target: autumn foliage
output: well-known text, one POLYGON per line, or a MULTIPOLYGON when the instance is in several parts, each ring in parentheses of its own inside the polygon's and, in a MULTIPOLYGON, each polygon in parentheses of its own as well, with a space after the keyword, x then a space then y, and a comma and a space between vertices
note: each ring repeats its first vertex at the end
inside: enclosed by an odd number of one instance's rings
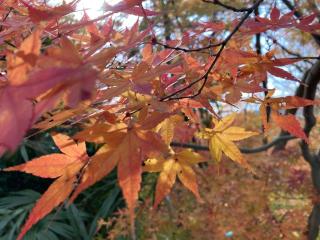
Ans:
POLYGON ((201 163, 220 162, 224 155, 245 169, 248 175, 255 174, 255 168, 248 163, 238 147, 237 142, 263 133, 249 131, 233 124, 237 114, 233 113, 221 116, 217 112, 214 103, 232 106, 245 102, 259 108, 264 133, 269 131, 274 124, 294 137, 310 142, 298 119, 293 114, 284 114, 285 110, 319 104, 318 101, 295 96, 274 97, 274 89, 266 89, 262 84, 269 75, 281 78, 283 82, 301 82, 283 67, 298 62, 304 58, 277 58, 273 49, 265 54, 259 54, 250 47, 250 36, 269 31, 292 28, 311 34, 320 31, 320 24, 316 22, 316 14, 296 18, 293 10, 283 15, 275 5, 268 16, 263 17, 252 14, 263 1, 256 1, 229 24, 222 22, 199 22, 180 36, 165 40, 159 36, 152 17, 162 14, 144 5, 144 0, 123 0, 115 5, 104 4, 103 15, 91 20, 84 10, 82 19, 70 23, 65 19, 67 15, 76 12, 77 0, 57 6, 48 6, 41 1, 3 0, 0 7, 2 17, 1 32, 1 61, 0 110, 0 154, 16 150, 22 140, 65 123, 79 123, 82 129, 72 136, 51 131, 52 138, 61 152, 42 156, 20 165, 7 168, 3 171, 21 171, 43 178, 53 178, 53 182, 35 205, 17 239, 21 239, 30 228, 60 204, 73 202, 79 194, 106 176, 116 167, 118 180, 129 212, 133 236, 135 214, 143 172, 159 172, 154 202, 155 209, 169 193, 178 178, 184 187, 191 191, 199 202, 203 201, 198 189, 196 167, 201 163), (139 16, 139 20, 129 28, 116 26, 111 16, 118 13, 139 16), (185 146, 191 142, 209 147, 210 157, 185 146), (95 154, 89 157, 86 150, 86 142, 95 143, 99 148, 95 154), (200 113, 204 108, 211 118, 208 124, 203 124, 200 113))

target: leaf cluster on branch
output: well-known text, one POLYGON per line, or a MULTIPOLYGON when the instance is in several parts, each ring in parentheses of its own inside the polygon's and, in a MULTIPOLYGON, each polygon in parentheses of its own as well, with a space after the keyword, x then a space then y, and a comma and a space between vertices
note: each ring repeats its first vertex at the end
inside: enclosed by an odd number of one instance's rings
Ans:
MULTIPOLYGON (((145 6, 144 0, 123 0, 115 5, 104 4, 102 16, 92 19, 85 13, 81 20, 71 23, 64 21, 65 16, 74 12, 79 0, 53 7, 39 1, 5 0, 0 6, 2 18, 1 31, 1 55, 3 60, 1 64, 0 105, 0 154, 15 150, 23 139, 31 138, 37 134, 65 123, 73 124, 80 123, 82 130, 71 137, 61 134, 51 134, 62 153, 45 155, 18 166, 9 167, 4 171, 21 171, 45 178, 55 178, 54 182, 36 203, 18 238, 22 239, 25 233, 36 223, 64 201, 71 202, 83 191, 117 168, 119 184, 128 207, 134 237, 134 220, 143 171, 160 172, 156 188, 155 207, 169 193, 177 178, 200 200, 194 167, 201 162, 220 161, 223 155, 252 171, 241 152, 251 152, 238 148, 235 142, 258 134, 232 125, 236 115, 218 116, 214 103, 234 106, 241 102, 258 105, 265 130, 270 129, 270 120, 267 116, 267 108, 271 108, 271 121, 291 135, 287 139, 296 137, 308 142, 308 136, 294 115, 283 114, 283 110, 314 105, 319 102, 308 96, 273 97, 274 89, 268 89, 261 84, 271 75, 281 78, 283 82, 292 81, 304 84, 296 77, 282 67, 307 59, 319 59, 317 55, 288 58, 277 58, 275 51, 271 50, 264 54, 257 53, 250 45, 250 38, 256 34, 272 31, 297 29, 315 35, 320 29, 316 14, 296 17, 295 9, 283 15, 278 8, 273 7, 269 17, 251 16, 264 1, 258 0, 248 7, 236 8, 215 0, 202 2, 210 7, 214 4, 241 14, 230 23, 209 21, 196 23, 183 34, 164 40, 152 18, 162 13, 145 6), (139 20, 130 28, 118 28, 112 17, 115 13, 140 16, 139 20), (86 152, 85 142, 95 143, 101 148, 90 158, 86 152), (209 126, 202 125, 200 113, 204 108, 210 115, 209 126), (200 144, 208 144, 212 159, 207 159, 195 151, 208 148, 200 144), (264 99, 260 97, 263 92, 267 93, 264 99), (183 150, 177 147, 193 148, 183 150)), ((270 144, 255 151, 262 151, 275 144, 276 140, 270 144)))

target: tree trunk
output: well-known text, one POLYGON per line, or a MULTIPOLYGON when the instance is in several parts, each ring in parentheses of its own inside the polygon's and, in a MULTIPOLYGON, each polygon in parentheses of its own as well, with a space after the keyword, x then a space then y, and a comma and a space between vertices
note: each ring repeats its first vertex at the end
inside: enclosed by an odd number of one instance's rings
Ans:
POLYGON ((320 216, 320 203, 318 199, 319 199, 320 193, 320 161, 319 156, 313 156, 312 163, 310 163, 311 169, 311 173, 313 185, 315 189, 315 194, 316 194, 314 202, 313 208, 309 216, 308 223, 308 228, 307 232, 308 240, 316 240, 319 234, 320 216))
MULTIPOLYGON (((301 142, 301 148, 304 159, 309 163, 311 170, 311 176, 314 189, 316 194, 313 209, 309 216, 308 224, 308 228, 307 232, 308 240, 316 240, 319 234, 320 214, 320 203, 318 200, 320 196, 320 154, 312 154, 306 142, 301 142)), ((320 61, 317 61, 313 66, 308 73, 306 77, 306 82, 307 86, 304 92, 304 98, 310 99, 314 100, 316 95, 317 86, 320 80, 320 61)), ((316 118, 314 114, 314 106, 313 105, 304 107, 304 111, 305 125, 304 130, 308 137, 312 129, 316 123, 316 118)))

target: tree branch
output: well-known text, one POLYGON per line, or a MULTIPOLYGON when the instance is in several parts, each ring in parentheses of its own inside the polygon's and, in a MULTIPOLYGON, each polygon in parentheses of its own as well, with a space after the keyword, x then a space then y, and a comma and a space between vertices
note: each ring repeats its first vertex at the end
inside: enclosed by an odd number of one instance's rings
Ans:
POLYGON ((251 10, 251 8, 244 8, 246 7, 241 8, 237 8, 230 5, 225 4, 223 3, 219 0, 202 0, 203 2, 208 3, 209 3, 220 6, 228 10, 230 10, 236 12, 247 12, 251 10))
MULTIPOLYGON (((291 55, 294 56, 299 59, 303 59, 307 62, 311 64, 313 64, 313 62, 309 61, 308 57, 304 57, 300 54, 296 52, 294 52, 285 46, 281 44, 278 40, 271 36, 267 34, 265 34, 268 38, 272 40, 273 42, 274 43, 279 46, 282 50, 291 55)), ((318 57, 315 58, 319 59, 318 57)))
MULTIPOLYGON (((295 7, 289 0, 282 0, 283 3, 292 11, 294 11, 294 15, 298 18, 300 19, 302 17, 302 13, 299 12, 295 7)), ((315 33, 313 33, 311 34, 314 39, 319 46, 320 46, 320 35, 315 33)))
MULTIPOLYGON (((269 143, 256 148, 240 148, 240 150, 242 153, 249 154, 257 153, 265 151, 276 145, 279 141, 296 139, 296 137, 290 135, 288 136, 278 137, 269 143)), ((195 150, 202 151, 209 151, 209 148, 206 146, 199 145, 195 144, 191 144, 187 143, 187 144, 184 143, 172 142, 170 145, 174 147, 187 148, 191 148, 195 150)))
POLYGON ((220 47, 219 51, 217 53, 215 58, 204 75, 192 82, 188 85, 177 91, 171 94, 160 99, 160 101, 171 100, 175 100, 185 98, 193 98, 201 94, 202 91, 205 85, 206 84, 210 73, 214 67, 222 53, 224 49, 230 40, 238 31, 243 24, 250 15, 264 0, 259 0, 255 2, 255 3, 246 13, 241 19, 240 21, 233 30, 225 39, 221 44, 220 47), (175 97, 173 97, 189 89, 196 84, 203 80, 203 82, 201 86, 197 92, 193 95, 189 96, 175 97))
MULTIPOLYGON (((310 151, 309 147, 306 142, 301 142, 301 150, 304 158, 309 164, 311 168, 311 174, 313 186, 316 191, 317 197, 320 195, 320 156, 315 154, 310 151)), ((314 100, 316 94, 317 86, 320 80, 320 61, 317 61, 310 70, 306 82, 309 87, 305 90, 304 97, 308 99, 314 100)), ((308 232, 307 230, 309 240, 316 240, 319 234, 320 216, 320 202, 315 202, 311 213, 308 220, 308 232)), ((304 107, 305 126, 304 130, 307 136, 309 136, 312 129, 316 123, 316 119, 314 113, 314 105, 304 107)))
MULTIPOLYGON (((217 47, 223 44, 222 43, 222 42, 217 43, 213 44, 210 44, 204 47, 194 48, 188 48, 176 47, 168 45, 169 44, 162 43, 157 40, 153 40, 153 42, 151 43, 159 45, 167 49, 170 49, 180 51, 187 52, 185 53, 192 52, 199 52, 210 49, 210 48, 217 47)), ((215 56, 215 55, 216 54, 212 55, 215 56)))

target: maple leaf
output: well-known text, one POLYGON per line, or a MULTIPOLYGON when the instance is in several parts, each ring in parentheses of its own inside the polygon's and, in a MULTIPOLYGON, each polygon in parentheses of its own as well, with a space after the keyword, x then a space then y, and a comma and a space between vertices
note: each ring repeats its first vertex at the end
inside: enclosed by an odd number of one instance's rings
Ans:
POLYGON ((21 98, 16 92, 14 88, 8 86, 3 89, 0 89, 0 113, 1 111, 0 122, 1 126, 4 126, 0 132, 0 156, 7 150, 14 150, 19 143, 22 139, 25 133, 30 127, 33 120, 32 112, 33 108, 32 101, 21 98))
POLYGON ((201 32, 206 31, 210 31, 215 32, 222 31, 226 29, 226 24, 222 22, 198 22, 200 23, 195 23, 194 26, 198 26, 204 30, 201 32))
POLYGON ((102 90, 104 98, 110 99, 117 96, 121 94, 127 97, 131 95, 135 96, 140 94, 151 94, 152 88, 152 84, 164 73, 175 67, 175 64, 169 65, 160 65, 153 68, 145 62, 141 62, 129 75, 129 72, 113 71, 109 72, 105 75, 109 77, 103 82, 108 85, 107 89, 102 90))
POLYGON ((8 53, 8 79, 0 88, 0 110, 1 114, 0 121, 1 126, 6 126, 0 133, 0 156, 6 150, 13 150, 18 145, 26 131, 30 128, 35 119, 33 108, 32 99, 42 92, 49 88, 38 88, 40 84, 44 84, 37 79, 32 84, 29 80, 27 76, 35 64, 40 53, 41 42, 40 39, 41 30, 36 30, 22 42, 16 53, 8 53), (30 91, 26 91, 26 86, 32 86, 33 89, 38 91, 31 93, 30 91))
MULTIPOLYGON (((194 126, 189 122, 184 121, 184 117, 180 115, 171 115, 173 116, 168 115, 171 117, 168 117, 163 121, 156 126, 155 131, 160 134, 161 137, 165 143, 169 146, 170 146, 171 142, 174 141, 187 143, 187 142, 191 141, 192 137, 193 137, 196 130, 194 126)), ((177 109, 178 108, 182 107, 179 105, 177 105, 177 109)), ((189 106, 194 108, 194 105, 189 106)), ((184 101, 182 99, 179 103, 184 101)), ((190 101, 190 99, 187 100, 190 101)))
POLYGON ((17 239, 21 240, 26 233, 31 227, 48 214, 56 207, 68 198, 74 189, 74 185, 77 181, 79 171, 83 168, 89 159, 84 142, 77 144, 67 136, 62 134, 57 134, 52 136, 55 143, 58 146, 62 153, 60 154, 56 153, 42 156, 26 163, 4 169, 4 171, 19 171, 29 173, 44 178, 57 178, 45 192, 37 202, 32 210, 17 239))
POLYGON ((186 149, 176 153, 172 152, 168 158, 164 158, 160 157, 147 159, 144 163, 143 170, 149 172, 160 172, 157 183, 156 188, 155 200, 154 204, 154 208, 157 208, 158 204, 162 201, 165 196, 169 194, 173 186, 176 181, 177 176, 182 183, 182 184, 194 194, 199 201, 201 201, 200 195, 198 191, 198 187, 196 179, 196 175, 192 167, 194 165, 205 161, 201 155, 192 151, 191 149, 186 149))
POLYGON ((290 109, 295 108, 308 106, 317 104, 319 103, 313 100, 308 99, 296 96, 288 96, 286 97, 280 98, 282 102, 280 104, 282 109, 290 109))
POLYGON ((267 117, 267 107, 270 107, 272 116, 272 118, 277 125, 282 129, 290 133, 295 136, 303 139, 308 142, 307 136, 306 136, 297 119, 292 115, 288 115, 284 116, 279 114, 279 110, 284 109, 291 109, 295 108, 308 106, 317 104, 318 102, 308 99, 303 98, 296 96, 281 97, 275 98, 272 97, 275 92, 274 88, 273 90, 269 90, 267 95, 266 95, 264 100, 254 97, 247 100, 249 102, 261 104, 259 109, 262 120, 263 126, 265 130, 269 130, 269 125, 267 117))
POLYGON ((272 116, 273 121, 283 130, 288 132, 294 136, 301 138, 307 143, 309 143, 309 140, 307 136, 303 130, 299 122, 294 115, 290 114, 286 115, 281 115, 276 112, 273 112, 271 116, 272 116))
POLYGON ((244 72, 249 72, 253 73, 256 72, 259 77, 259 81, 263 81, 268 78, 267 77, 267 73, 269 73, 277 77, 298 82, 302 82, 294 76, 289 72, 288 72, 279 67, 284 66, 290 64, 300 61, 300 59, 293 59, 287 58, 273 59, 274 55, 275 54, 271 51, 262 56, 258 56, 256 60, 257 61, 252 61, 248 64, 242 67, 241 66, 241 71, 244 72))
POLYGON ((91 22, 87 25, 86 28, 87 31, 90 35, 90 43, 93 44, 100 42, 104 37, 99 30, 97 25, 96 24, 96 23, 90 21, 90 19, 86 12, 84 12, 83 21, 85 22, 91 22))
POLYGON ((0 110, 2 114, 0 118, 0 123, 7 127, 5 131, 1 131, 0 136, 0 155, 6 150, 12 150, 18 145, 26 131, 27 131, 43 112, 52 107, 60 97, 64 94, 66 95, 66 103, 70 106, 75 106, 79 101, 91 98, 98 72, 90 64, 86 64, 73 45, 67 38, 62 38, 61 43, 61 48, 55 47, 49 47, 47 56, 39 56, 40 52, 41 42, 40 38, 41 30, 35 30, 31 35, 22 42, 16 53, 8 54, 8 80, 0 89, 0 110), (40 60, 42 70, 35 67, 40 60), (32 99, 38 99, 37 105, 32 103, 32 99), (47 91, 47 93, 39 98, 39 96, 47 91))
POLYGON ((221 161, 222 153, 223 153, 232 160, 246 167, 249 167, 247 163, 242 154, 238 148, 234 143, 234 141, 238 141, 257 135, 257 132, 247 131, 243 128, 239 127, 233 127, 229 126, 235 121, 236 114, 233 114, 226 117, 219 121, 213 118, 214 127, 213 129, 205 128, 200 132, 195 135, 199 138, 205 139, 209 139, 209 149, 212 157, 217 161, 221 161))
POLYGON ((178 123, 180 124, 183 122, 183 118, 182 117, 178 115, 175 115, 168 118, 167 118, 157 126, 155 130, 159 133, 164 141, 169 146, 174 136, 174 132, 175 128, 178 123))
POLYGON ((54 127, 58 125, 60 125, 71 119, 75 116, 84 112, 88 109, 89 109, 89 103, 85 102, 81 104, 76 108, 69 109, 65 110, 61 110, 59 109, 55 111, 51 112, 46 116, 44 115, 42 120, 33 125, 33 128, 37 128, 43 130, 47 130, 54 127))
POLYGON ((108 10, 115 12, 125 11, 126 10, 134 7, 138 5, 141 5, 144 0, 123 0, 118 3, 112 6, 111 6, 107 4, 106 5, 105 7, 107 11, 108 10))
POLYGON ((220 82, 223 91, 227 93, 225 97, 226 102, 229 103, 233 104, 239 102, 242 96, 242 93, 254 93, 261 92, 267 90, 259 86, 262 84, 255 78, 251 80, 249 80, 247 75, 239 77, 234 77, 228 75, 224 76, 221 76, 221 79, 219 79, 219 84, 220 82))
POLYGON ((106 3, 104 3, 104 10, 106 11, 110 11, 114 13, 121 12, 133 15, 140 16, 153 16, 158 15, 158 13, 153 11, 149 10, 143 8, 142 3, 145 0, 124 0, 112 6, 106 3))
MULTIPOLYGON (((0 99, 0 123, 2 127, 0 134, 0 154, 17 146, 26 132, 44 112, 56 106, 56 110, 42 116, 44 120, 35 126, 45 130, 69 120, 81 121, 85 128, 73 138, 81 141, 78 147, 65 136, 53 136, 62 153, 44 156, 19 166, 8 168, 7 171, 22 171, 43 177, 56 179, 35 206, 19 237, 56 206, 69 198, 70 203, 84 190, 107 175, 112 169, 117 168, 120 187, 129 209, 132 227, 141 182, 142 162, 146 162, 144 169, 160 172, 155 197, 155 207, 169 193, 177 179, 200 199, 193 165, 203 160, 190 150, 169 153, 171 141, 190 143, 202 120, 207 121, 211 117, 201 109, 207 109, 215 116, 213 101, 237 103, 248 93, 268 91, 260 86, 269 74, 285 79, 299 81, 293 74, 280 67, 298 62, 301 57, 276 59, 273 50, 262 56, 251 49, 252 37, 248 34, 291 27, 314 34, 320 27, 315 14, 305 17, 295 17, 298 12, 292 11, 283 15, 277 7, 271 7, 270 16, 256 14, 251 20, 249 14, 230 24, 219 22, 207 22, 191 24, 191 29, 185 28, 178 40, 179 30, 172 33, 172 39, 161 45, 155 38, 158 22, 150 21, 148 17, 157 13, 143 7, 143 0, 120 0, 114 5, 104 4, 103 15, 92 20, 86 15, 79 21, 61 18, 75 11, 78 0, 71 0, 55 8, 44 1, 7 0, 0 3, 2 19, 0 35, 1 50, 0 99), (113 13, 124 13, 144 17, 146 28, 139 18, 131 29, 119 26, 121 21, 112 22, 113 13), (85 152, 84 140, 103 146, 90 159, 85 152), (211 37, 215 32, 219 32, 217 39, 211 37)), ((211 154, 218 162, 223 154, 242 165, 248 166, 234 142, 256 134, 231 125, 235 116, 230 116, 220 120, 213 119, 214 125, 212 129, 204 129, 195 136, 208 140, 211 154)), ((279 111, 303 106, 314 105, 315 101, 294 97, 274 98, 270 92, 264 100, 253 97, 246 102, 259 103, 264 127, 268 125, 266 108, 272 108, 271 119, 282 129, 307 141, 307 137, 294 115, 281 115, 279 111)), ((162 31, 156 34, 161 38, 162 31)))
MULTIPOLYGON (((149 154, 167 151, 167 147, 160 138, 158 134, 148 130, 144 130, 145 125, 146 124, 140 126, 136 124, 130 128, 124 124, 120 124, 115 130, 114 126, 105 132, 100 131, 101 128, 92 128, 91 134, 87 138, 98 142, 105 141, 106 144, 93 156, 77 188, 71 197, 71 201, 82 191, 101 179, 109 173, 113 168, 117 166, 118 176, 118 181, 121 188, 129 210, 131 223, 132 228, 134 225, 134 212, 138 198, 138 193, 140 190, 142 167, 143 161, 147 158, 149 154)), ((151 122, 155 122, 152 124, 147 124, 151 129, 164 119, 160 118, 155 120, 151 117, 151 122)), ((80 133, 78 136, 86 138, 86 136, 80 133)))
POLYGON ((308 32, 313 32, 320 29, 320 23, 313 23, 317 16, 318 16, 316 12, 308 16, 302 17, 298 20, 294 18, 295 11, 294 10, 282 15, 280 11, 277 7, 273 7, 270 14, 270 18, 265 18, 258 16, 254 19, 249 20, 243 25, 242 31, 247 33, 254 34, 267 31, 268 30, 277 30, 283 28, 288 28, 295 27, 303 31, 308 32))
POLYGON ((55 7, 41 6, 34 7, 23 0, 20 0, 28 9, 29 14, 30 18, 34 23, 38 23, 42 21, 47 21, 57 19, 62 17, 70 13, 75 11, 76 7, 76 3, 80 1, 79 0, 75 0, 67 4, 63 4, 63 5, 55 7))
POLYGON ((7 59, 8 77, 12 85, 19 85, 23 83, 27 80, 27 75, 30 71, 35 65, 37 60, 40 53, 41 41, 40 37, 42 32, 41 30, 35 30, 30 36, 23 41, 18 50, 15 54, 11 53, 7 54, 7 59))
MULTIPOLYGON (((35 81, 41 81, 43 86, 51 89, 48 100, 50 101, 52 95, 57 95, 58 97, 65 93, 65 104, 71 107, 75 107, 80 101, 91 99, 93 94, 95 83, 98 77, 98 72, 90 63, 83 60, 78 51, 68 38, 62 37, 60 42, 62 47, 53 46, 47 49, 47 54, 40 59, 42 62, 41 69, 30 74, 29 79, 30 82, 35 81)), ((39 85, 37 89, 30 88, 26 90, 29 92, 39 91, 40 87, 39 85)))
POLYGON ((108 174, 117 164, 118 166, 118 176, 119 184, 123 192, 124 197, 127 203, 132 221, 134 217, 134 211, 138 197, 138 193, 140 189, 141 177, 141 166, 143 157, 141 144, 146 144, 141 142, 143 140, 138 137, 136 130, 131 130, 127 133, 123 132, 113 133, 112 144, 110 141, 108 146, 104 147, 96 153, 88 167, 88 169, 73 196, 72 199, 78 194, 85 189, 108 174))
MULTIPOLYGON (((103 49, 98 53, 92 55, 88 58, 88 62, 89 62, 102 70, 105 70, 105 66, 107 62, 111 61, 118 53, 123 52, 130 50, 143 40, 143 39, 147 37, 151 30, 151 26, 139 33, 139 23, 138 21, 132 26, 131 30, 127 29, 121 34, 117 32, 117 43, 114 45, 119 45, 116 47, 111 47, 103 49)), ((123 83, 123 80, 118 78, 120 85, 128 85, 128 83, 123 83)), ((112 80, 110 84, 107 83, 109 85, 113 86, 118 84, 116 84, 112 80)), ((107 32, 108 33, 113 30, 110 28, 107 32)), ((118 71, 109 71, 112 73, 116 73, 118 71)), ((108 72, 104 75, 109 75, 108 72)), ((117 86, 115 89, 119 89, 117 86)), ((96 50, 92 51, 95 52, 96 50)))

